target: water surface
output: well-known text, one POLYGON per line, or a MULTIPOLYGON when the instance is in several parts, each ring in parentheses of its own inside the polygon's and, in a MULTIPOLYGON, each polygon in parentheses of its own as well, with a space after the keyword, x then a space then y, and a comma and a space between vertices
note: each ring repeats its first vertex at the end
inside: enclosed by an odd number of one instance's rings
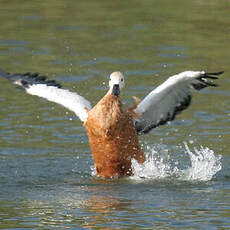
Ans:
POLYGON ((133 161, 135 175, 131 178, 112 180, 105 180, 94 177, 92 168, 93 162, 84 128, 74 114, 57 105, 26 94, 13 86, 4 79, 0 80, 0 228, 5 229, 167 229, 230 229, 230 157, 229 152, 230 128, 229 79, 228 75, 230 39, 229 14, 230 4, 229 0, 163 1, 87 1, 72 1, 54 0, 46 2, 39 1, 1 1, 0 14, 1 25, 0 32, 0 68, 10 72, 39 72, 62 83, 63 87, 77 92, 95 104, 106 93, 109 74, 116 70, 122 71, 126 78, 126 85, 123 95, 123 100, 126 105, 132 103, 131 95, 142 98, 155 87, 173 74, 186 70, 227 71, 218 82, 221 87, 208 89, 195 94, 192 105, 172 122, 139 138, 148 157, 146 164, 142 167, 133 161))

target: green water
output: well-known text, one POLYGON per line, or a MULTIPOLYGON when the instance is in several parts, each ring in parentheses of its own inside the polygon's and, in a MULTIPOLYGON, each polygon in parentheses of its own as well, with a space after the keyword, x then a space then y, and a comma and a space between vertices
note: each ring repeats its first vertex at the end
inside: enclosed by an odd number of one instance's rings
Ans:
POLYGON ((164 155, 163 162, 155 172, 160 174, 150 179, 135 179, 101 180, 92 175, 91 167, 93 163, 86 134, 81 122, 72 113, 59 106, 39 98, 28 95, 17 89, 5 79, 0 78, 0 229, 226 229, 230 229, 230 152, 230 103, 229 57, 230 43, 230 2, 226 0, 163 1, 137 0, 115 1, 93 1, 87 0, 73 1, 55 0, 47 1, 1 0, 0 5, 0 68, 10 72, 38 72, 60 82, 64 87, 77 92, 95 104, 106 93, 109 73, 118 70, 123 72, 126 78, 126 85, 123 95, 124 104, 132 103, 131 95, 142 98, 171 75, 186 70, 226 71, 218 81, 219 87, 204 90, 194 94, 192 105, 171 123, 156 129, 147 135, 141 136, 140 140, 146 152, 150 154, 155 150, 158 154, 156 159, 164 155), (188 177, 181 180, 171 171, 170 176, 164 176, 168 164, 179 161, 180 172, 189 167, 190 161, 184 142, 188 143, 191 151, 196 155, 195 146, 200 152, 200 146, 207 147, 208 157, 212 151, 217 160, 221 154, 221 170, 214 172, 209 180, 205 175, 212 162, 206 166, 207 157, 197 170, 192 168, 190 173, 198 175, 196 181, 188 177))

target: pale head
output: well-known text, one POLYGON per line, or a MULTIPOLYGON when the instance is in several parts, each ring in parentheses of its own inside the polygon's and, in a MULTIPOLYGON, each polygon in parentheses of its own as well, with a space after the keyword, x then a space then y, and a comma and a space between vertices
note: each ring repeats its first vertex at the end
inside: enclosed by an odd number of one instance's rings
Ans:
POLYGON ((124 77, 122 73, 120 72, 113 72, 110 76, 109 86, 110 88, 110 93, 113 93, 113 91, 116 87, 116 95, 117 93, 119 94, 121 89, 123 88, 125 84, 124 81, 124 77))

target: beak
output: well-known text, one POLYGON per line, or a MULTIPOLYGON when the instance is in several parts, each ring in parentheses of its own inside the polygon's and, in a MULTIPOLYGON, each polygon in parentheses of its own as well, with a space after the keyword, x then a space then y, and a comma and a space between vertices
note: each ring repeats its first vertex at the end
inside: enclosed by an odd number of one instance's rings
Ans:
POLYGON ((119 96, 120 92, 119 84, 115 84, 114 86, 113 84, 112 95, 119 96))

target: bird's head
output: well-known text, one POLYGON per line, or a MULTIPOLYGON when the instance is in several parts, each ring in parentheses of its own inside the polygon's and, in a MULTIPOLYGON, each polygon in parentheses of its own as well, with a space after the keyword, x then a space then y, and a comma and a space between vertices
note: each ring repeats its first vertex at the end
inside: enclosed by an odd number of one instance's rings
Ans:
POLYGON ((117 96, 119 96, 121 90, 124 86, 125 85, 124 82, 124 77, 122 73, 120 72, 113 72, 110 76, 109 86, 110 88, 109 92, 114 95, 117 96))

